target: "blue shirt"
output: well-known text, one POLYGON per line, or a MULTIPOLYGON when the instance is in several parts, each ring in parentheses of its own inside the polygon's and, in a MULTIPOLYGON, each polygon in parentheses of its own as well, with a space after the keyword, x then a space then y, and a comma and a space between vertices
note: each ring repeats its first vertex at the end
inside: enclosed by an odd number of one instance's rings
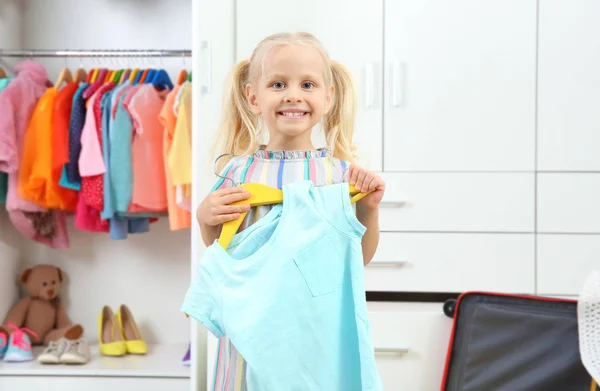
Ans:
POLYGON ((328 390, 337 391, 382 390, 381 381, 376 369, 367 313, 364 282, 364 271, 361 242, 365 228, 357 219, 350 201, 348 184, 314 187, 311 181, 300 181, 283 186, 285 202, 272 208, 266 216, 236 236, 226 252, 216 241, 206 250, 183 302, 182 310, 204 325, 216 338, 227 334, 247 363, 247 382, 249 390, 328 390))
POLYGON ((109 236, 113 239, 118 240, 127 238, 128 234, 141 233, 149 232, 149 218, 133 217, 129 218, 117 216, 114 203, 114 192, 117 190, 112 186, 110 174, 113 170, 118 170, 118 167, 112 167, 110 158, 112 153, 110 140, 114 132, 119 130, 115 128, 115 121, 112 116, 112 104, 116 99, 115 94, 127 86, 129 82, 116 87, 102 96, 101 106, 102 108, 102 123, 103 157, 106 167, 103 184, 103 204, 104 208, 101 214, 101 219, 110 219, 110 225, 109 236))

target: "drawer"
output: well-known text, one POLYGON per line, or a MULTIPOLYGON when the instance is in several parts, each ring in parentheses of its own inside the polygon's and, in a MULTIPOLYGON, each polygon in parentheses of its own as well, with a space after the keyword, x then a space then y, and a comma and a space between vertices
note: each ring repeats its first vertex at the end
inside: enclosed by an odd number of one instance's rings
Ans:
POLYGON ((600 235, 563 235, 551 234, 547 235, 539 234, 537 242, 538 252, 537 269, 538 295, 559 295, 564 296, 579 295, 585 281, 592 270, 600 270, 600 235))
POLYGON ((534 232, 534 197, 535 179, 532 173, 384 173, 382 177, 386 182, 386 192, 382 201, 380 216, 380 230, 385 231, 485 232, 534 232))
POLYGON ((538 174, 538 207, 538 232, 543 233, 600 233, 600 178, 600 174, 566 173, 557 173, 555 174, 538 174))
POLYGON ((365 286, 368 291, 406 291, 459 292, 470 290, 497 291, 515 293, 535 293, 535 239, 533 234, 511 234, 413 233, 381 232, 378 248, 374 258, 365 269, 365 286))
POLYGON ((406 391, 430 391, 440 389, 452 324, 452 320, 444 315, 442 311, 442 304, 428 305, 422 305, 421 310, 412 310, 397 308, 393 304, 387 308, 373 308, 373 303, 369 303, 369 317, 372 339, 375 350, 376 364, 383 383, 383 390, 406 391))

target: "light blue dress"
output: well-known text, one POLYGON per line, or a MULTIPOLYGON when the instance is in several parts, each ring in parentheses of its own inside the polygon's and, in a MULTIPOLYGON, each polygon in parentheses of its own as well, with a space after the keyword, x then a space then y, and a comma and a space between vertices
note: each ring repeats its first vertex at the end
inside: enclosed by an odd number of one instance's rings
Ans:
POLYGON ((283 186, 284 202, 272 208, 264 217, 235 237, 227 252, 216 242, 207 249, 184 299, 182 310, 201 323, 217 338, 227 334, 247 363, 246 384, 249 391, 276 390, 380 391, 382 387, 375 363, 367 314, 361 241, 365 228, 357 219, 349 198, 348 184, 315 187, 311 181, 300 181, 283 186))

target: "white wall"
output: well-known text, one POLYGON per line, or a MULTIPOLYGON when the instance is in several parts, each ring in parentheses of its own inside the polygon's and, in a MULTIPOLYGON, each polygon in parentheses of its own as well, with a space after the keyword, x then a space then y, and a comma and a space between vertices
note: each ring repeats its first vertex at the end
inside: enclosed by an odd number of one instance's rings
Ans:
MULTIPOLYGON (((60 267, 68 274, 69 281, 63 294, 66 300, 68 312, 73 321, 84 325, 88 340, 97 340, 97 318, 103 305, 110 305, 114 308, 123 303, 130 307, 146 339, 151 343, 187 343, 189 339, 189 321, 179 310, 190 276, 190 230, 170 232, 166 218, 152 225, 149 233, 134 235, 123 241, 115 241, 102 234, 77 231, 69 221, 71 248, 64 251, 52 250, 24 239, 11 227, 5 212, 0 214, 0 241, 19 250, 23 267, 39 263, 50 263, 60 267)), ((22 3, 22 33, 14 47, 39 49, 191 49, 191 0, 29 0, 4 2, 0 1, 0 10, 11 9, 15 3, 22 3)), ((86 68, 103 66, 116 68, 129 67, 163 67, 176 79, 181 68, 191 69, 191 59, 176 58, 160 60, 90 60, 38 59, 48 67, 51 81, 55 79, 60 69, 66 64, 72 69, 82 65, 86 68)), ((0 24, 0 47, 6 47, 3 38, 8 30, 15 31, 20 23, 12 22, 10 28, 0 24)))
MULTIPOLYGON (((10 241, 0 240, 0 317, 3 317, 6 312, 12 307, 18 298, 18 287, 13 276, 19 272, 20 264, 20 255, 19 250, 15 244, 10 241)), ((15 49, 21 47, 22 39, 21 28, 23 12, 23 3, 18 0, 0 0, 0 48, 9 49, 15 49)), ((0 238, 4 238, 4 234, 11 232, 12 227, 6 216, 0 216, 0 238)), ((4 61, 0 57, 0 66, 10 73, 10 69, 14 62, 10 61, 4 61)))
MULTIPOLYGON (((19 49, 22 45, 23 34, 21 30, 24 10, 24 2, 20 0, 0 0, 0 48, 5 49, 19 49)), ((13 61, 0 59, 0 66, 9 67, 15 62, 13 61)))

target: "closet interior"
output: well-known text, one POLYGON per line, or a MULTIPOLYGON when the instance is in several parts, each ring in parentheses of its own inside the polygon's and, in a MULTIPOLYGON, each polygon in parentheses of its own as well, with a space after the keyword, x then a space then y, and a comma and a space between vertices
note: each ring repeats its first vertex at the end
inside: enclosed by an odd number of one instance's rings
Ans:
MULTIPOLYGON (((26 362, 0 362, 0 389, 22 386, 27 389, 46 384, 66 390, 86 388, 93 390, 158 389, 190 390, 190 322, 180 311, 179 307, 190 278, 191 240, 191 176, 192 26, 190 1, 92 1, 62 0, 57 2, 1 0, 0 8, 0 64, 10 82, 17 80, 19 70, 34 63, 47 73, 47 82, 38 98, 56 104, 64 88, 72 88, 69 105, 80 95, 80 127, 78 136, 67 126, 62 128, 62 149, 56 148, 57 121, 45 128, 42 105, 36 105, 28 121, 35 117, 43 125, 29 126, 17 171, 24 173, 16 181, 18 194, 43 210, 50 210, 50 233, 44 232, 43 221, 26 220, 29 230, 23 230, 3 201, 0 214, 0 315, 3 319, 19 298, 28 293, 18 279, 24 269, 47 263, 60 269, 64 277, 60 294, 63 306, 72 322, 81 326, 91 353, 89 362, 83 365, 44 365, 34 359, 45 347, 33 346, 34 360, 26 362), (99 341, 108 314, 120 311, 122 316, 128 311, 130 319, 124 329, 137 326, 137 337, 144 341, 147 351, 113 357, 100 353, 99 341), (106 197, 97 201, 91 214, 81 214, 79 202, 84 198, 89 213, 94 186, 111 186, 112 204, 107 206, 106 197), (105 122, 119 120, 130 121, 131 147, 118 144, 129 137, 111 122, 111 134, 103 134, 105 122), (94 105, 91 96, 101 88, 123 90, 123 95, 94 105), (178 143, 178 152, 171 155, 164 151, 166 126, 161 114, 172 122, 169 144, 178 143), (96 134, 84 127, 90 107, 101 115, 96 134), (36 188, 30 179, 41 176, 40 172, 50 172, 45 189, 36 188), (79 136, 81 149, 79 158, 72 156, 69 142, 79 136), (69 164, 79 168, 85 159, 87 167, 72 178, 69 164), (180 92, 169 101, 166 97, 177 85, 180 92), (170 167, 183 164, 173 178, 170 167), (103 168, 90 162, 98 158, 106 164, 103 168), (57 91, 55 100, 49 91, 53 84, 57 91), (53 159, 58 155, 63 156, 59 167, 53 159), (90 144, 90 136, 96 136, 100 143, 90 144), (52 161, 52 171, 44 165, 52 161)), ((74 104, 64 120, 68 126, 73 123, 74 104)), ((23 96, 15 94, 12 103, 18 107, 23 96)))

